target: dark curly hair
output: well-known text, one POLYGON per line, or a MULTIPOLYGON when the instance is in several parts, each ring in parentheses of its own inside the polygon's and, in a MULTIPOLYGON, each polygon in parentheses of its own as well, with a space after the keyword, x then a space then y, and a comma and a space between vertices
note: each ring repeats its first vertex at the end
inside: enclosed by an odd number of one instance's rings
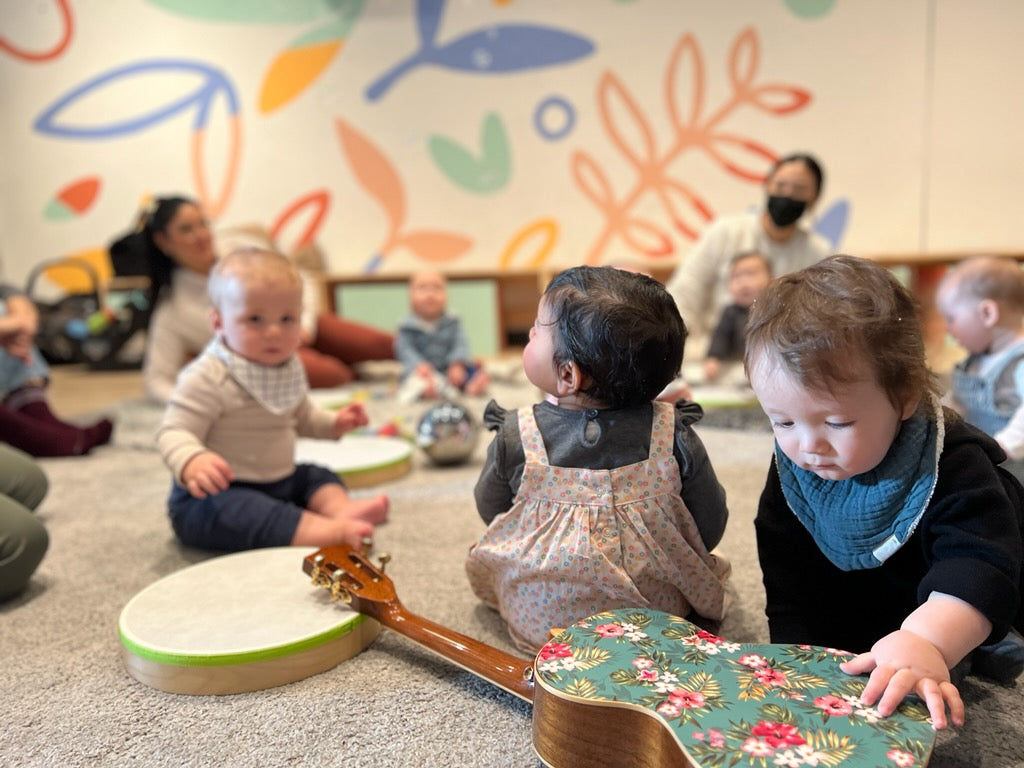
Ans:
POLYGON ((652 401, 680 372, 687 330, 674 301, 663 285, 649 276, 616 268, 579 266, 568 269, 555 276, 546 288, 543 299, 554 329, 555 365, 574 361, 591 382, 581 393, 610 408, 629 407, 652 401))

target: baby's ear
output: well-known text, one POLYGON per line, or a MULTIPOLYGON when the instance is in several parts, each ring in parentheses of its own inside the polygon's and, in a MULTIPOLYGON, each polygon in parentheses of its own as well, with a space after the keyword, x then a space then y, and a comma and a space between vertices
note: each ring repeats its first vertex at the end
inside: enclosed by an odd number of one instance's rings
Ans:
POLYGON ((220 312, 216 307, 212 307, 209 313, 209 317, 211 329, 216 332, 222 329, 222 318, 220 312))
POLYGON ((1001 316, 999 303, 992 299, 984 299, 979 303, 978 310, 979 314, 985 327, 990 328, 998 324, 1001 316))
POLYGON ((557 365, 557 384, 558 388, 557 395, 563 397, 576 394, 585 385, 584 376, 578 364, 574 361, 568 361, 557 365))

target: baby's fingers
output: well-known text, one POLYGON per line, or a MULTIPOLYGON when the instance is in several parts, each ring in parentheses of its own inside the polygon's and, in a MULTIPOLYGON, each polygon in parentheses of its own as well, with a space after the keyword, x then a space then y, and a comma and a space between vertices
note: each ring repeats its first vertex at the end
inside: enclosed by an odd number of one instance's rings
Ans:
POLYGON ((953 725, 963 726, 965 718, 965 707, 958 690, 950 681, 940 681, 927 678, 920 680, 915 689, 918 694, 924 701, 928 709, 934 728, 940 730, 946 728, 951 720, 953 725), (947 720, 947 706, 949 711, 949 717, 947 720))
POLYGON ((840 664, 840 668, 844 673, 852 675, 857 675, 870 673, 875 668, 876 664, 874 656, 871 652, 860 654, 849 660, 840 664))

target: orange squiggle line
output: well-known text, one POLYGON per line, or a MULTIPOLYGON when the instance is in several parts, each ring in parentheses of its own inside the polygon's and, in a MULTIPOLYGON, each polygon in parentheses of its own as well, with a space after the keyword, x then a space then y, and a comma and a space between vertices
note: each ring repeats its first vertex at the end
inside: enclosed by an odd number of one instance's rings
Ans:
POLYGON ((202 148, 205 130, 194 130, 191 143, 191 163, 198 196, 205 210, 210 217, 215 219, 222 213, 233 191, 238 169, 241 139, 241 117, 237 114, 230 117, 230 139, 229 160, 224 185, 219 199, 211 200, 208 192, 204 170, 204 154, 202 148))
POLYGON ((56 58, 63 52, 70 42, 73 34, 73 21, 67 0, 57 0, 58 9, 63 18, 64 31, 63 36, 56 46, 48 51, 40 52, 33 52, 15 47, 4 38, 0 38, 0 48, 21 59, 31 61, 44 61, 56 58))

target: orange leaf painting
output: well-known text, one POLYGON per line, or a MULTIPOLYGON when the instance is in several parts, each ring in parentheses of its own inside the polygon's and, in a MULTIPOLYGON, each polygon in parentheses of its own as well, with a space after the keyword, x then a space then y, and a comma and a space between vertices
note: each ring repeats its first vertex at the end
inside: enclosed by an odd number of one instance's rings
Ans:
POLYGON ((96 176, 89 176, 77 180, 63 187, 46 207, 45 214, 49 219, 69 219, 84 214, 94 203, 101 185, 100 178, 96 176))
POLYGON ((762 144, 751 139, 740 136, 720 134, 714 136, 707 150, 725 169, 736 176, 756 182, 764 181, 767 170, 779 158, 772 150, 762 144))
POLYGON ((707 80, 703 55, 695 37, 682 34, 668 58, 663 81, 664 107, 674 133, 664 150, 657 147, 651 119, 614 72, 606 72, 599 82, 597 104, 602 127, 621 156, 635 169, 636 180, 621 190, 613 182, 614 177, 584 150, 573 153, 570 163, 571 176, 578 190, 597 207, 605 222, 583 258, 587 264, 603 263, 605 251, 617 241, 648 257, 662 257, 676 251, 675 232, 695 240, 706 222, 715 216, 711 204, 680 178, 676 163, 686 152, 705 151, 727 174, 759 184, 778 157, 773 150, 751 137, 727 132, 723 127, 742 109, 755 109, 782 116, 803 109, 811 99, 810 91, 785 83, 758 83, 762 47, 755 27, 747 27, 735 38, 726 62, 730 93, 705 116, 707 80), (662 218, 655 221, 636 217, 636 210, 648 210, 652 200, 658 204, 662 218))
POLYGON ((608 210, 612 209, 614 205, 614 197, 610 182, 603 170, 588 153, 580 151, 573 154, 571 162, 571 169, 573 177, 580 189, 600 208, 608 210))
POLYGON ((524 227, 509 240, 500 257, 499 263, 500 269, 527 268, 538 268, 547 263, 558 237, 559 228, 556 220, 548 218, 541 218, 524 227), (531 243, 539 240, 531 257, 529 248, 531 243), (526 255, 520 256, 521 251, 526 255))
POLYGON ((405 195, 402 183, 392 164, 382 152, 368 139, 343 120, 337 118, 336 123, 344 152, 355 176, 366 192, 378 202, 384 211, 390 224, 389 240, 397 232, 405 218, 405 195))
POLYGON ((756 76, 760 60, 760 47, 757 35, 753 28, 748 27, 738 37, 730 53, 729 68, 729 73, 735 92, 744 93, 750 88, 751 84, 756 76))
POLYGON ((285 230, 292 226, 294 221, 298 219, 299 215, 310 209, 308 224, 290 248, 281 248, 286 252, 290 252, 315 242, 318 233, 329 206, 330 196, 328 190, 317 190, 297 199, 282 212, 272 226, 270 232, 272 240, 280 245, 280 239, 285 230))
MULTIPOLYGON (((38 62, 56 59, 62 54, 72 40, 74 29, 74 24, 68 0, 56 0, 56 8, 60 16, 61 30, 59 38, 48 50, 40 51, 31 51, 21 47, 12 42, 5 35, 0 35, 0 50, 4 51, 19 59, 38 62)), ((45 10, 41 8, 36 10, 45 10)))
POLYGON ((627 221, 622 233, 623 240, 637 251, 647 256, 654 257, 662 257, 670 255, 674 252, 674 247, 668 234, 658 226, 649 220, 635 218, 627 221))
POLYGON ((811 95, 809 91, 797 87, 778 84, 767 84, 758 88, 751 93, 751 98, 756 105, 764 110, 778 115, 782 115, 799 110, 805 107, 811 99, 811 95))
POLYGON ((453 261, 463 255, 473 243, 472 239, 453 233, 429 230, 420 230, 411 232, 395 239, 394 246, 404 246, 423 260, 435 263, 441 263, 453 261))
POLYGON ((679 40, 671 53, 666 75, 666 99, 669 115, 678 132, 684 133, 696 125, 703 112, 704 90, 705 75, 703 57, 694 37, 690 34, 686 34, 679 40))
POLYGON ((652 129, 645 115, 629 92, 614 74, 606 73, 601 79, 598 99, 601 116, 613 141, 639 170, 654 163, 657 154, 652 129))

